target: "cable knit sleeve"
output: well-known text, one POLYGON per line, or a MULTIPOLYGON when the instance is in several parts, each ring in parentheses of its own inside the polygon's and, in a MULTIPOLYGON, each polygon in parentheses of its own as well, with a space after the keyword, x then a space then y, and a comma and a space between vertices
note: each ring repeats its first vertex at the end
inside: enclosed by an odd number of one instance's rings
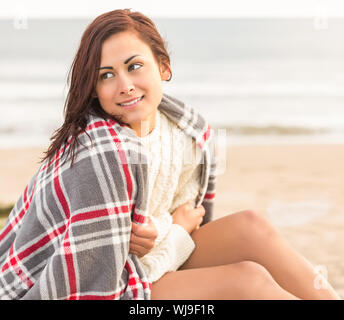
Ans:
POLYGON ((186 230, 179 225, 173 223, 165 239, 160 244, 155 246, 150 253, 151 254, 145 256, 140 259, 145 269, 149 282, 155 282, 167 272, 176 271, 188 258, 195 248, 195 245, 191 237, 186 230))
POLYGON ((165 212, 165 213, 160 215, 156 217, 154 216, 150 216, 157 230, 158 234, 158 235, 155 241, 155 245, 158 245, 167 235, 169 230, 170 230, 172 223, 172 217, 170 213, 169 212, 165 212))

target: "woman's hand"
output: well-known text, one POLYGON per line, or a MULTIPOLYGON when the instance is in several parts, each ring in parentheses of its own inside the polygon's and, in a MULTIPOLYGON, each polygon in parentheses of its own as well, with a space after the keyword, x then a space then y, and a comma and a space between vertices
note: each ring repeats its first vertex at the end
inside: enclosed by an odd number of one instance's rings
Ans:
POLYGON ((147 219, 149 224, 140 226, 133 222, 132 225, 132 229, 130 241, 130 246, 129 253, 132 253, 136 255, 140 258, 147 254, 154 247, 155 241, 158 235, 158 233, 154 223, 148 215, 147 219))
POLYGON ((184 228, 189 234, 199 227, 203 220, 203 216, 205 215, 205 210, 203 206, 202 205, 198 206, 200 207, 194 208, 191 201, 188 202, 182 205, 175 210, 172 215, 173 223, 178 224, 184 228))

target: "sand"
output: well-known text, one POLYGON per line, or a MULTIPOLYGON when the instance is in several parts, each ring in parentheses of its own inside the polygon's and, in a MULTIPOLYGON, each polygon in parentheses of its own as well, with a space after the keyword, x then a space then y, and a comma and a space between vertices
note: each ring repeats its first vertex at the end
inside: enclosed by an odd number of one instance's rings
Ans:
MULTIPOLYGON (((274 146, 229 146, 221 159, 227 160, 220 168, 221 173, 218 178, 215 212, 215 218, 246 209, 250 209, 265 215, 291 245, 302 254, 324 274, 326 273, 330 282, 337 291, 344 297, 344 250, 342 246, 344 239, 344 145, 276 145, 274 146)), ((29 149, 0 149, 0 205, 15 202, 31 177, 39 166, 38 162, 43 150, 39 148, 29 149)))

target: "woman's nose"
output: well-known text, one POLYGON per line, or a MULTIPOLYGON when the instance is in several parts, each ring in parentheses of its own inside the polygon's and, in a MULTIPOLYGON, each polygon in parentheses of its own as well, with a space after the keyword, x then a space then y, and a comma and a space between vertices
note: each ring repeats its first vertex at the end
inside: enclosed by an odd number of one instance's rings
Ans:
POLYGON ((132 82, 129 78, 129 77, 122 76, 120 80, 120 94, 131 94, 129 93, 134 92, 135 88, 134 84, 132 82))
POLYGON ((129 93, 134 92, 134 86, 130 85, 132 86, 129 86, 125 89, 122 90, 121 93, 126 94, 131 94, 129 93))

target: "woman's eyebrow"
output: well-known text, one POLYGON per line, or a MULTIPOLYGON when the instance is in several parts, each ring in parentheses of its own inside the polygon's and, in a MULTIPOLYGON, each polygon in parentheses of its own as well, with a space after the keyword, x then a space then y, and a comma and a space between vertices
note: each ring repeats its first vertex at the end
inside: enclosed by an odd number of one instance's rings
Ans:
MULTIPOLYGON (((124 64, 128 64, 132 59, 140 55, 134 55, 124 61, 124 64)), ((98 68, 98 70, 105 69, 113 69, 113 67, 111 66, 106 66, 98 68)))

